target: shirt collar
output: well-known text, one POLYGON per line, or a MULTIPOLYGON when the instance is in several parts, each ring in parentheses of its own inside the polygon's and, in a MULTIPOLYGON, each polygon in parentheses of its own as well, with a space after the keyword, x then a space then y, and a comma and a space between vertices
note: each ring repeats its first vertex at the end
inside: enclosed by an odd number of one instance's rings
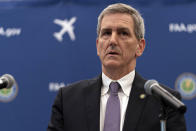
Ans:
POLYGON ((102 80, 103 86, 101 91, 101 95, 105 95, 109 90, 109 84, 113 81, 117 81, 121 86, 122 92, 127 96, 131 95, 130 94, 130 90, 131 92, 132 85, 135 75, 135 70, 132 71, 120 79, 118 80, 113 80, 108 77, 102 72, 102 80))

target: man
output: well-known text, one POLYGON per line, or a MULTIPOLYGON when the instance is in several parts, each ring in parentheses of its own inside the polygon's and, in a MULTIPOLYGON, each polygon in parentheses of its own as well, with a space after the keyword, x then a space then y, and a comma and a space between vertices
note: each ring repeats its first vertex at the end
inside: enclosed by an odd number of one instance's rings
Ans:
MULTIPOLYGON (((143 19, 137 10, 127 5, 118 3, 111 5, 104 9, 98 19, 96 47, 97 45, 97 53, 100 58, 102 65, 102 74, 97 78, 89 80, 84 80, 73 84, 60 90, 55 100, 52 110, 51 120, 48 126, 48 131, 160 131, 160 121, 159 117, 161 104, 152 96, 145 95, 144 87, 145 81, 139 74, 135 72, 136 62, 137 57, 141 56, 145 48, 144 31, 145 33, 143 19)), ((168 110, 167 127, 167 131, 186 131, 184 116, 178 112, 171 109, 168 110)), ((180 94, 166 87, 165 88, 180 99, 180 94)))

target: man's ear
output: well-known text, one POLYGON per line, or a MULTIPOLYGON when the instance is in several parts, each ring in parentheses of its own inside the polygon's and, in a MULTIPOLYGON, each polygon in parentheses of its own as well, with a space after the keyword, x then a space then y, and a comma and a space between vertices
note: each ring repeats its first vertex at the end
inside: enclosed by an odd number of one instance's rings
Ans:
POLYGON ((99 57, 99 49, 98 47, 99 41, 97 37, 96 42, 97 54, 99 57))
POLYGON ((145 48, 145 39, 140 39, 140 40, 136 48, 136 57, 138 57, 142 55, 145 48))

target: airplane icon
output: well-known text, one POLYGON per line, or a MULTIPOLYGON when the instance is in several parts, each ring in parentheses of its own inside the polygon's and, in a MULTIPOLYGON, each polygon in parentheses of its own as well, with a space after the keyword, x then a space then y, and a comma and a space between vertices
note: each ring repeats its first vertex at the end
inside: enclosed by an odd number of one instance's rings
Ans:
POLYGON ((57 19, 54 20, 54 23, 59 25, 63 27, 62 28, 59 32, 56 32, 53 34, 56 39, 60 42, 64 41, 63 40, 63 35, 67 32, 71 40, 74 41, 75 39, 75 35, 73 31, 74 29, 73 25, 76 20, 76 17, 72 17, 69 21, 67 19, 63 20, 57 19))

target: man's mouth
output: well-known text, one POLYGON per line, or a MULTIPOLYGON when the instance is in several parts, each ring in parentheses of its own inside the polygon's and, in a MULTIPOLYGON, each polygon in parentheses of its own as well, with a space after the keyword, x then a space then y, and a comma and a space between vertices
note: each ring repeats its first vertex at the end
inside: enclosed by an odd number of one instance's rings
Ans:
POLYGON ((119 53, 114 51, 111 51, 106 54, 110 55, 119 55, 119 53))

